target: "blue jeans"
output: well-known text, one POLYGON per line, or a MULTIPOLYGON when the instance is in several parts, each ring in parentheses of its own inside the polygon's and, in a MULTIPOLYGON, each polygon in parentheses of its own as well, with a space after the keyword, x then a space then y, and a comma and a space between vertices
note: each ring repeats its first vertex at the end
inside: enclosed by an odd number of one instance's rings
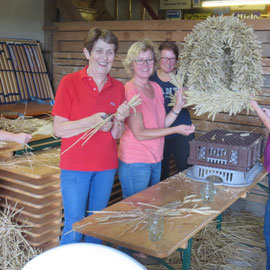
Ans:
POLYGON ((159 182, 161 173, 161 162, 155 163, 126 163, 119 160, 119 167, 118 172, 119 178, 121 185, 124 199, 139 192, 159 182))
MULTIPOLYGON (((264 228, 264 234, 266 246, 267 256, 267 265, 266 269, 269 270, 270 270, 270 200, 268 197, 268 199, 265 210, 264 228)), ((268 174, 268 179, 269 187, 268 185, 269 191, 269 195, 270 193, 270 174, 268 174)))
MULTIPOLYGON (((64 210, 64 227, 61 239, 60 245, 81 242, 83 237, 82 233, 74 232, 72 230, 72 224, 91 214, 86 211, 101 210, 107 206, 110 196, 114 181, 114 177, 117 169, 95 172, 63 170, 61 171, 61 187, 64 210)), ((93 243, 101 243, 101 240, 90 236, 84 236, 84 242, 93 243)))

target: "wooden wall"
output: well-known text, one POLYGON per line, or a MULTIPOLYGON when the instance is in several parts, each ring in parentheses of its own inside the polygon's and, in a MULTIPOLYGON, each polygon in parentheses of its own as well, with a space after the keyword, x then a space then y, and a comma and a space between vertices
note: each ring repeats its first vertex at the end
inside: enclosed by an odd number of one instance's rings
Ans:
MULTIPOLYGON (((125 58, 126 52, 132 43, 144 38, 148 38, 155 42, 157 45, 166 40, 175 41, 179 44, 180 48, 185 36, 191 31, 193 27, 198 21, 179 20, 173 21, 160 20, 158 21, 110 21, 102 22, 98 21, 90 22, 86 22, 58 23, 54 25, 53 81, 55 92, 62 77, 67 74, 79 70, 87 63, 82 52, 83 46, 83 42, 88 32, 91 27, 98 27, 110 29, 116 34, 120 42, 119 50, 117 54, 116 59, 110 73, 114 77, 125 83, 129 78, 123 69, 121 61, 125 58)), ((260 132, 267 136, 267 131, 262 125, 257 116, 252 112, 247 116, 246 111, 234 116, 230 116, 226 113, 219 113, 216 117, 214 122, 205 115, 199 117, 194 115, 192 110, 190 110, 192 115, 193 121, 196 127, 196 134, 198 135, 210 130, 217 128, 222 128, 232 130, 246 130, 250 131, 256 128, 255 132, 260 132)), ((262 42, 263 66, 265 81, 260 103, 267 106, 270 106, 270 19, 262 19, 258 20, 246 20, 245 22, 253 27, 258 38, 262 42)))

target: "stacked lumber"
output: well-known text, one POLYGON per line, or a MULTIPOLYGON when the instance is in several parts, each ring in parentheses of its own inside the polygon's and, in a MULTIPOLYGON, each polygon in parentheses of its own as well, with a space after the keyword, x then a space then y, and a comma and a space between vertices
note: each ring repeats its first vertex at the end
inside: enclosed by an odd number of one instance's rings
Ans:
POLYGON ((59 238, 61 234, 61 228, 63 225, 63 214, 62 201, 60 187, 60 169, 58 168, 60 148, 54 148, 38 151, 33 155, 13 157, 6 160, 1 159, 0 166, 0 206, 5 207, 7 203, 16 209, 14 210, 20 210, 16 218, 17 222, 25 224, 26 238, 31 246, 46 250, 59 244, 59 238))
MULTIPOLYGON (((60 144, 60 139, 52 140, 43 136, 35 135, 29 144, 34 152, 31 152, 25 155, 13 156, 17 153, 21 154, 24 150, 20 144, 13 142, 6 142, 0 145, 0 207, 6 207, 7 203, 19 213, 16 216, 16 221, 24 225, 27 232, 26 239, 32 247, 36 247, 43 250, 46 250, 55 246, 59 245, 60 238, 63 225, 63 212, 62 199, 60 185, 60 171, 59 167, 60 155, 60 148, 54 146, 60 144), (34 151, 36 147, 44 150, 34 151), (46 147, 52 146, 51 149, 46 147)), ((112 204, 118 201, 122 198, 121 186, 118 177, 116 176, 109 203, 112 204)))
POLYGON ((44 61, 39 43, 36 41, 0 39, 0 100, 1 104, 9 104, 32 99, 49 100, 53 100, 54 96, 44 61))

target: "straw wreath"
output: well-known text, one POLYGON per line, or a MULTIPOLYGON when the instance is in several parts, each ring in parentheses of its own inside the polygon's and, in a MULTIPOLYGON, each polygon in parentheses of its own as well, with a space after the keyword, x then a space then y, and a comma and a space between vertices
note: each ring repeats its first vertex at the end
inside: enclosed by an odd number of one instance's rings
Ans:
MULTIPOLYGON (((82 144, 82 146, 97 132, 106 124, 112 120, 117 114, 119 112, 115 112, 117 113, 112 114, 107 117, 102 121, 98 123, 87 129, 83 135, 68 148, 60 154, 63 154, 69 150, 79 142, 79 141, 84 140, 84 141, 82 144)), ((136 109, 135 107, 141 104, 141 99, 139 99, 140 94, 133 96, 130 100, 127 105, 134 110, 135 114, 136 113, 136 109)))
POLYGON ((177 75, 171 74, 173 84, 179 88, 185 85, 188 89, 185 93, 187 100, 185 106, 189 106, 194 105, 196 115, 207 113, 214 119, 216 114, 220 112, 228 112, 230 115, 239 113, 244 109, 250 110, 249 102, 251 97, 256 97, 261 90, 263 83, 261 59, 261 46, 252 28, 248 26, 236 17, 232 16, 220 17, 209 17, 204 21, 195 25, 191 33, 185 39, 184 47, 180 55, 181 60, 179 69, 177 75))

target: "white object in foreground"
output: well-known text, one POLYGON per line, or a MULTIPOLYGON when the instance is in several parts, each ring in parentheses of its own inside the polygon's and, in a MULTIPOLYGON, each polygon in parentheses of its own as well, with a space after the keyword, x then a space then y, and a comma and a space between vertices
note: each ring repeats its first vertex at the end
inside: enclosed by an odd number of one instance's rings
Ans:
POLYGON ((112 270, 146 270, 146 268, 134 259, 126 254, 115 249, 107 246, 97 244, 83 243, 77 243, 73 244, 70 244, 59 246, 44 252, 33 259, 26 264, 21 270, 59 270, 63 269, 68 270, 90 270, 98 269, 103 270, 107 269, 112 270))

